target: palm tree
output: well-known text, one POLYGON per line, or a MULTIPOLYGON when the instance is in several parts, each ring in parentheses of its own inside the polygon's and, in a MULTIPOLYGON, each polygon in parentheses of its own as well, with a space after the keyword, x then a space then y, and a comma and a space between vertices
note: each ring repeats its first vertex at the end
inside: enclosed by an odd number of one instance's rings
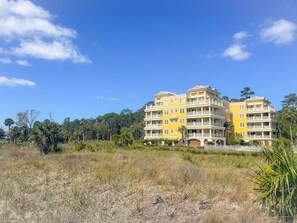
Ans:
POLYGON ((9 118, 8 118, 6 119, 5 119, 4 123, 6 127, 7 125, 10 133, 10 128, 14 123, 13 119, 9 118))
POLYGON ((53 149, 56 153, 58 150, 58 143, 63 141, 63 135, 62 137, 61 127, 58 123, 52 122, 50 120, 46 120, 43 122, 36 122, 33 127, 31 135, 31 138, 40 149, 40 153, 46 155, 50 151, 51 145, 53 149))
POLYGON ((230 144, 230 135, 232 134, 234 125, 230 122, 229 123, 228 121, 224 123, 225 130, 224 134, 225 132, 226 143, 230 144))
POLYGON ((290 122, 290 136, 292 142, 293 140, 292 128, 292 124, 294 124, 297 120, 297 110, 291 107, 288 107, 283 110, 283 115, 285 119, 289 122, 290 122))
POLYGON ((187 135, 187 130, 186 126, 182 125, 182 126, 178 128, 178 130, 182 135, 183 145, 186 146, 187 146, 187 139, 186 141, 187 135))

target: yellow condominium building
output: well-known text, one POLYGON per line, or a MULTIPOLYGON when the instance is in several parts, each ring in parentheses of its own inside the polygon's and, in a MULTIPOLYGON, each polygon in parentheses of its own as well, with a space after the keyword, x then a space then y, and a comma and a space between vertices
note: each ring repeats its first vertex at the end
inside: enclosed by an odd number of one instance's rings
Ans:
POLYGON ((180 140, 182 136, 178 129, 183 125, 187 127, 187 132, 186 136, 189 146, 202 146, 209 142, 220 145, 224 145, 226 141, 224 133, 224 124, 226 120, 229 120, 229 103, 221 99, 217 90, 208 86, 195 86, 187 91, 187 94, 177 94, 165 91, 162 91, 155 95, 155 99, 154 104, 146 107, 145 112, 145 139, 169 139, 180 140))
POLYGON ((273 138, 274 140, 277 136, 276 122, 274 114, 275 114, 275 109, 271 106, 269 101, 263 97, 253 97, 241 102, 234 102, 230 103, 230 108, 232 124, 233 124, 234 132, 242 135, 243 139, 248 142, 256 140, 260 140, 263 145, 271 145, 273 138))

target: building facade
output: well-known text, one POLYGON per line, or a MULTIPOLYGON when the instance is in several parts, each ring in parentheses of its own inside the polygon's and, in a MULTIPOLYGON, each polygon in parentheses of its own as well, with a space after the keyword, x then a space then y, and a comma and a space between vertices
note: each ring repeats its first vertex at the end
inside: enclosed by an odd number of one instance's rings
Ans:
POLYGON ((210 142, 220 145, 223 145, 227 142, 224 134, 224 123, 230 119, 229 112, 229 103, 221 99, 217 90, 208 86, 196 86, 188 90, 186 94, 179 94, 163 91, 155 95, 155 99, 154 104, 147 106, 145 110, 145 139, 164 139, 181 140, 182 135, 179 131, 179 128, 184 125, 187 129, 186 139, 190 147, 191 146, 198 147, 210 142))
POLYGON ((273 139, 277 138, 277 134, 275 114, 275 109, 271 106, 269 101, 263 97, 254 97, 241 102, 234 102, 230 103, 231 118, 234 130, 235 133, 240 134, 245 141, 250 142, 255 140, 259 141, 264 145, 271 145, 273 139))

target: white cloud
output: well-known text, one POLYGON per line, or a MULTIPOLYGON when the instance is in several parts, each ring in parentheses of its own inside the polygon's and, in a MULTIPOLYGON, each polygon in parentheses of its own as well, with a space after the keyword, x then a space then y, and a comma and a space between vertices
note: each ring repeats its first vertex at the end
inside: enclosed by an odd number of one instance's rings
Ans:
POLYGON ((113 101, 119 101, 119 99, 115 97, 114 97, 109 100, 113 101))
POLYGON ((3 57, 5 58, 0 58, 0 63, 7 64, 11 64, 12 62, 10 58, 9 58, 3 57))
POLYGON ((90 60, 85 56, 81 55, 77 47, 72 42, 77 35, 76 30, 58 25, 54 23, 54 16, 48 11, 28 0, 0 0, 0 39, 3 39, 7 45, 6 49, 1 48, 0 53, 5 54, 9 54, 16 57, 31 57, 49 60, 70 60, 76 63, 90 63, 90 60))
POLYGON ((239 31, 241 32, 238 32, 233 35, 233 40, 234 38, 237 42, 238 41, 242 40, 248 37, 250 35, 248 33, 244 31, 239 31))
POLYGON ((9 86, 7 87, 23 86, 33 87, 37 84, 33 82, 28 80, 16 78, 8 78, 4 76, 0 76, 0 86, 9 86))
POLYGON ((32 65, 26 60, 16 60, 16 64, 23 66, 25 66, 29 67, 32 65))
POLYGON ((245 45, 239 44, 232 44, 225 50, 222 56, 225 57, 230 57, 231 59, 239 61, 240 60, 244 60, 250 57, 250 53, 246 51, 244 51, 246 47, 245 45))
POLYGON ((96 96, 96 99, 104 100, 106 98, 103 96, 96 96))
POLYGON ((260 36, 263 41, 269 42, 273 42, 276 44, 291 44, 295 39, 295 34, 297 27, 295 23, 282 19, 273 22, 261 30, 260 36))
POLYGON ((34 39, 36 40, 28 41, 24 41, 19 45, 21 46, 12 50, 12 53, 21 57, 31 57, 44 59, 51 60, 71 60, 76 63, 89 63, 90 61, 86 56, 82 56, 78 50, 76 46, 75 46, 71 43, 67 41, 55 41, 51 43, 46 42, 39 39, 34 39))

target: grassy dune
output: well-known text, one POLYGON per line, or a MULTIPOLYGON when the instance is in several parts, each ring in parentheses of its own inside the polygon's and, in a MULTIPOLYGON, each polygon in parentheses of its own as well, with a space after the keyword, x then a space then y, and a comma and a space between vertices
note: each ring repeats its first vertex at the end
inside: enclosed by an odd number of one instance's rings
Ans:
POLYGON ((271 221, 254 201, 256 195, 253 189, 250 176, 250 169, 260 162, 260 158, 248 155, 244 156, 213 154, 194 154, 178 151, 166 151, 148 148, 140 150, 108 149, 102 149, 95 153, 67 151, 61 154, 51 154, 47 156, 40 156, 36 148, 20 148, 4 145, 0 149, 0 222, 160 222, 267 222, 271 221))

